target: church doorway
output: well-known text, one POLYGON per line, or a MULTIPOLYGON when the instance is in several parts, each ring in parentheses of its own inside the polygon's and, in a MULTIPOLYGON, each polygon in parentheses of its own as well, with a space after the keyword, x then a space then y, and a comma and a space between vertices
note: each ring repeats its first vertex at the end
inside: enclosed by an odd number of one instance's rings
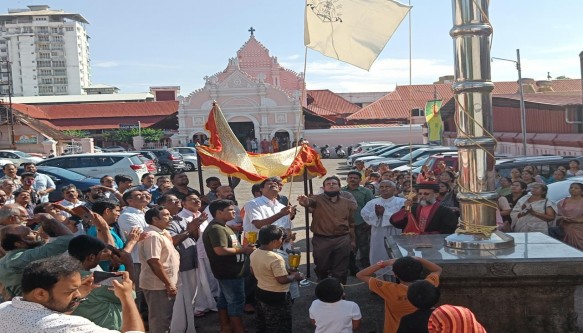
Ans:
POLYGON ((251 139, 256 138, 255 134, 254 123, 252 122, 229 122, 229 126, 230 126, 233 132, 241 144, 246 148, 247 137, 251 139))
POLYGON ((275 137, 278 139, 279 145, 279 150, 281 151, 286 150, 290 148, 290 136, 288 131, 283 130, 279 130, 275 133, 275 137))

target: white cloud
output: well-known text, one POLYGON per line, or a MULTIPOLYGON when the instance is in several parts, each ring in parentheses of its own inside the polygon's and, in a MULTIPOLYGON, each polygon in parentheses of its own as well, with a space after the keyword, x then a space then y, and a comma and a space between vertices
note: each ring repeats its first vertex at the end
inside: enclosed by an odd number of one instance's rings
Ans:
POLYGON ((116 61, 104 61, 100 62, 92 63, 91 67, 105 68, 109 68, 118 67, 120 64, 116 61))
POLYGON ((285 58, 287 60, 295 60, 300 59, 301 55, 299 54, 295 54, 291 55, 285 58))
MULTIPOLYGON (((396 84, 402 85, 409 84, 409 61, 406 59, 380 59, 372 66, 370 71, 366 71, 344 63, 334 60, 308 63, 306 74, 307 89, 329 89, 335 92, 356 92, 389 91, 393 90, 396 84)), ((412 80, 413 84, 424 84, 437 81, 440 76, 449 75, 453 74, 453 65, 444 63, 438 60, 432 59, 413 59, 412 64, 412 80)))

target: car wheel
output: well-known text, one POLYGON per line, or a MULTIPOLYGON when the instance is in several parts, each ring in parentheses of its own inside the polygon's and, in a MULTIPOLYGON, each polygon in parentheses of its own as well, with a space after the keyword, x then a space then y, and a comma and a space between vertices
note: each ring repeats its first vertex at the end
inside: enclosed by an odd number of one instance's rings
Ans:
POLYGON ((161 165, 161 174, 166 175, 171 174, 171 168, 169 166, 165 165, 161 165))
POLYGON ((195 169, 195 168, 194 164, 189 162, 185 162, 185 166, 184 171, 188 172, 196 170, 195 169))

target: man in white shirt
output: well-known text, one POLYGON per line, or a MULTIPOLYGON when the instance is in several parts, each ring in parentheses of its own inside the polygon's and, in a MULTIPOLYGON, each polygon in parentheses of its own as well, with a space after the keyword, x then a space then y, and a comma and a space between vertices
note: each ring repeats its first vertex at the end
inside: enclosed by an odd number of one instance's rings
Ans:
POLYGON ((281 182, 281 178, 277 177, 271 177, 264 180, 260 185, 262 196, 249 201, 244 207, 245 211, 245 215, 243 221, 243 230, 246 232, 258 232, 260 228, 266 225, 274 224, 284 229, 290 237, 292 228, 290 214, 295 211, 295 207, 289 206, 285 206, 278 201, 277 197, 280 188, 277 182, 281 182))
POLYGON ((34 182, 33 184, 33 188, 38 194, 40 198, 40 203, 44 203, 49 202, 49 193, 53 192, 56 188, 56 187, 53 181, 50 177, 46 175, 41 173, 37 173, 37 169, 35 164, 31 162, 23 164, 25 171, 35 174, 34 182))
MULTIPOLYGON (((135 227, 139 228, 143 231, 147 226, 144 210, 149 203, 149 199, 142 191, 134 189, 130 189, 123 194, 123 200, 127 203, 118 219, 118 223, 122 239, 126 242, 126 237, 131 231, 135 227)), ((134 265, 134 275, 132 279, 136 287, 136 301, 143 319, 147 320, 147 306, 140 286, 139 279, 141 267, 138 251, 138 247, 137 246, 133 248, 131 254, 134 265)))
MULTIPOLYGON (((80 272, 82 268, 79 261, 69 256, 56 256, 31 263, 24 270, 21 283, 22 285, 23 297, 16 297, 11 301, 0 304, 0 331, 4 333, 37 332, 89 332, 93 333, 108 332, 119 332, 100 327, 84 317, 65 314, 76 308, 82 300, 92 289, 91 280, 81 280, 80 272)), ((122 282, 113 281, 115 295, 120 299, 122 306, 122 332, 145 332, 144 327, 132 297, 132 283, 127 272, 121 272, 122 282)))
POLYGON ((390 222, 390 218, 393 214, 401 209, 407 199, 395 196, 396 190, 395 183, 389 180, 382 180, 379 184, 380 197, 373 199, 367 203, 361 211, 361 215, 364 221, 371 226, 370 255, 370 263, 374 264, 380 261, 385 261, 389 259, 384 243, 384 238, 394 235, 399 235, 402 231, 394 227, 390 222))

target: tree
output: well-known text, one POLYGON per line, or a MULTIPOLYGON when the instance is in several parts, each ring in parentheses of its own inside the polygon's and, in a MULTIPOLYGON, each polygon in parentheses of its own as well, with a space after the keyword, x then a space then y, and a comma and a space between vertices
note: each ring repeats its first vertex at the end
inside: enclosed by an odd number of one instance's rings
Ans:
POLYGON ((62 131, 65 136, 72 138, 84 138, 89 137, 89 132, 80 130, 64 130, 62 131))
MULTIPOLYGON (((139 135, 139 131, 136 127, 135 129, 121 130, 114 130, 104 133, 104 138, 108 141, 113 141, 123 143, 132 143, 134 137, 139 135)), ((141 134, 145 142, 157 142, 161 139, 164 134, 162 130, 156 129, 146 128, 141 129, 141 134)))

